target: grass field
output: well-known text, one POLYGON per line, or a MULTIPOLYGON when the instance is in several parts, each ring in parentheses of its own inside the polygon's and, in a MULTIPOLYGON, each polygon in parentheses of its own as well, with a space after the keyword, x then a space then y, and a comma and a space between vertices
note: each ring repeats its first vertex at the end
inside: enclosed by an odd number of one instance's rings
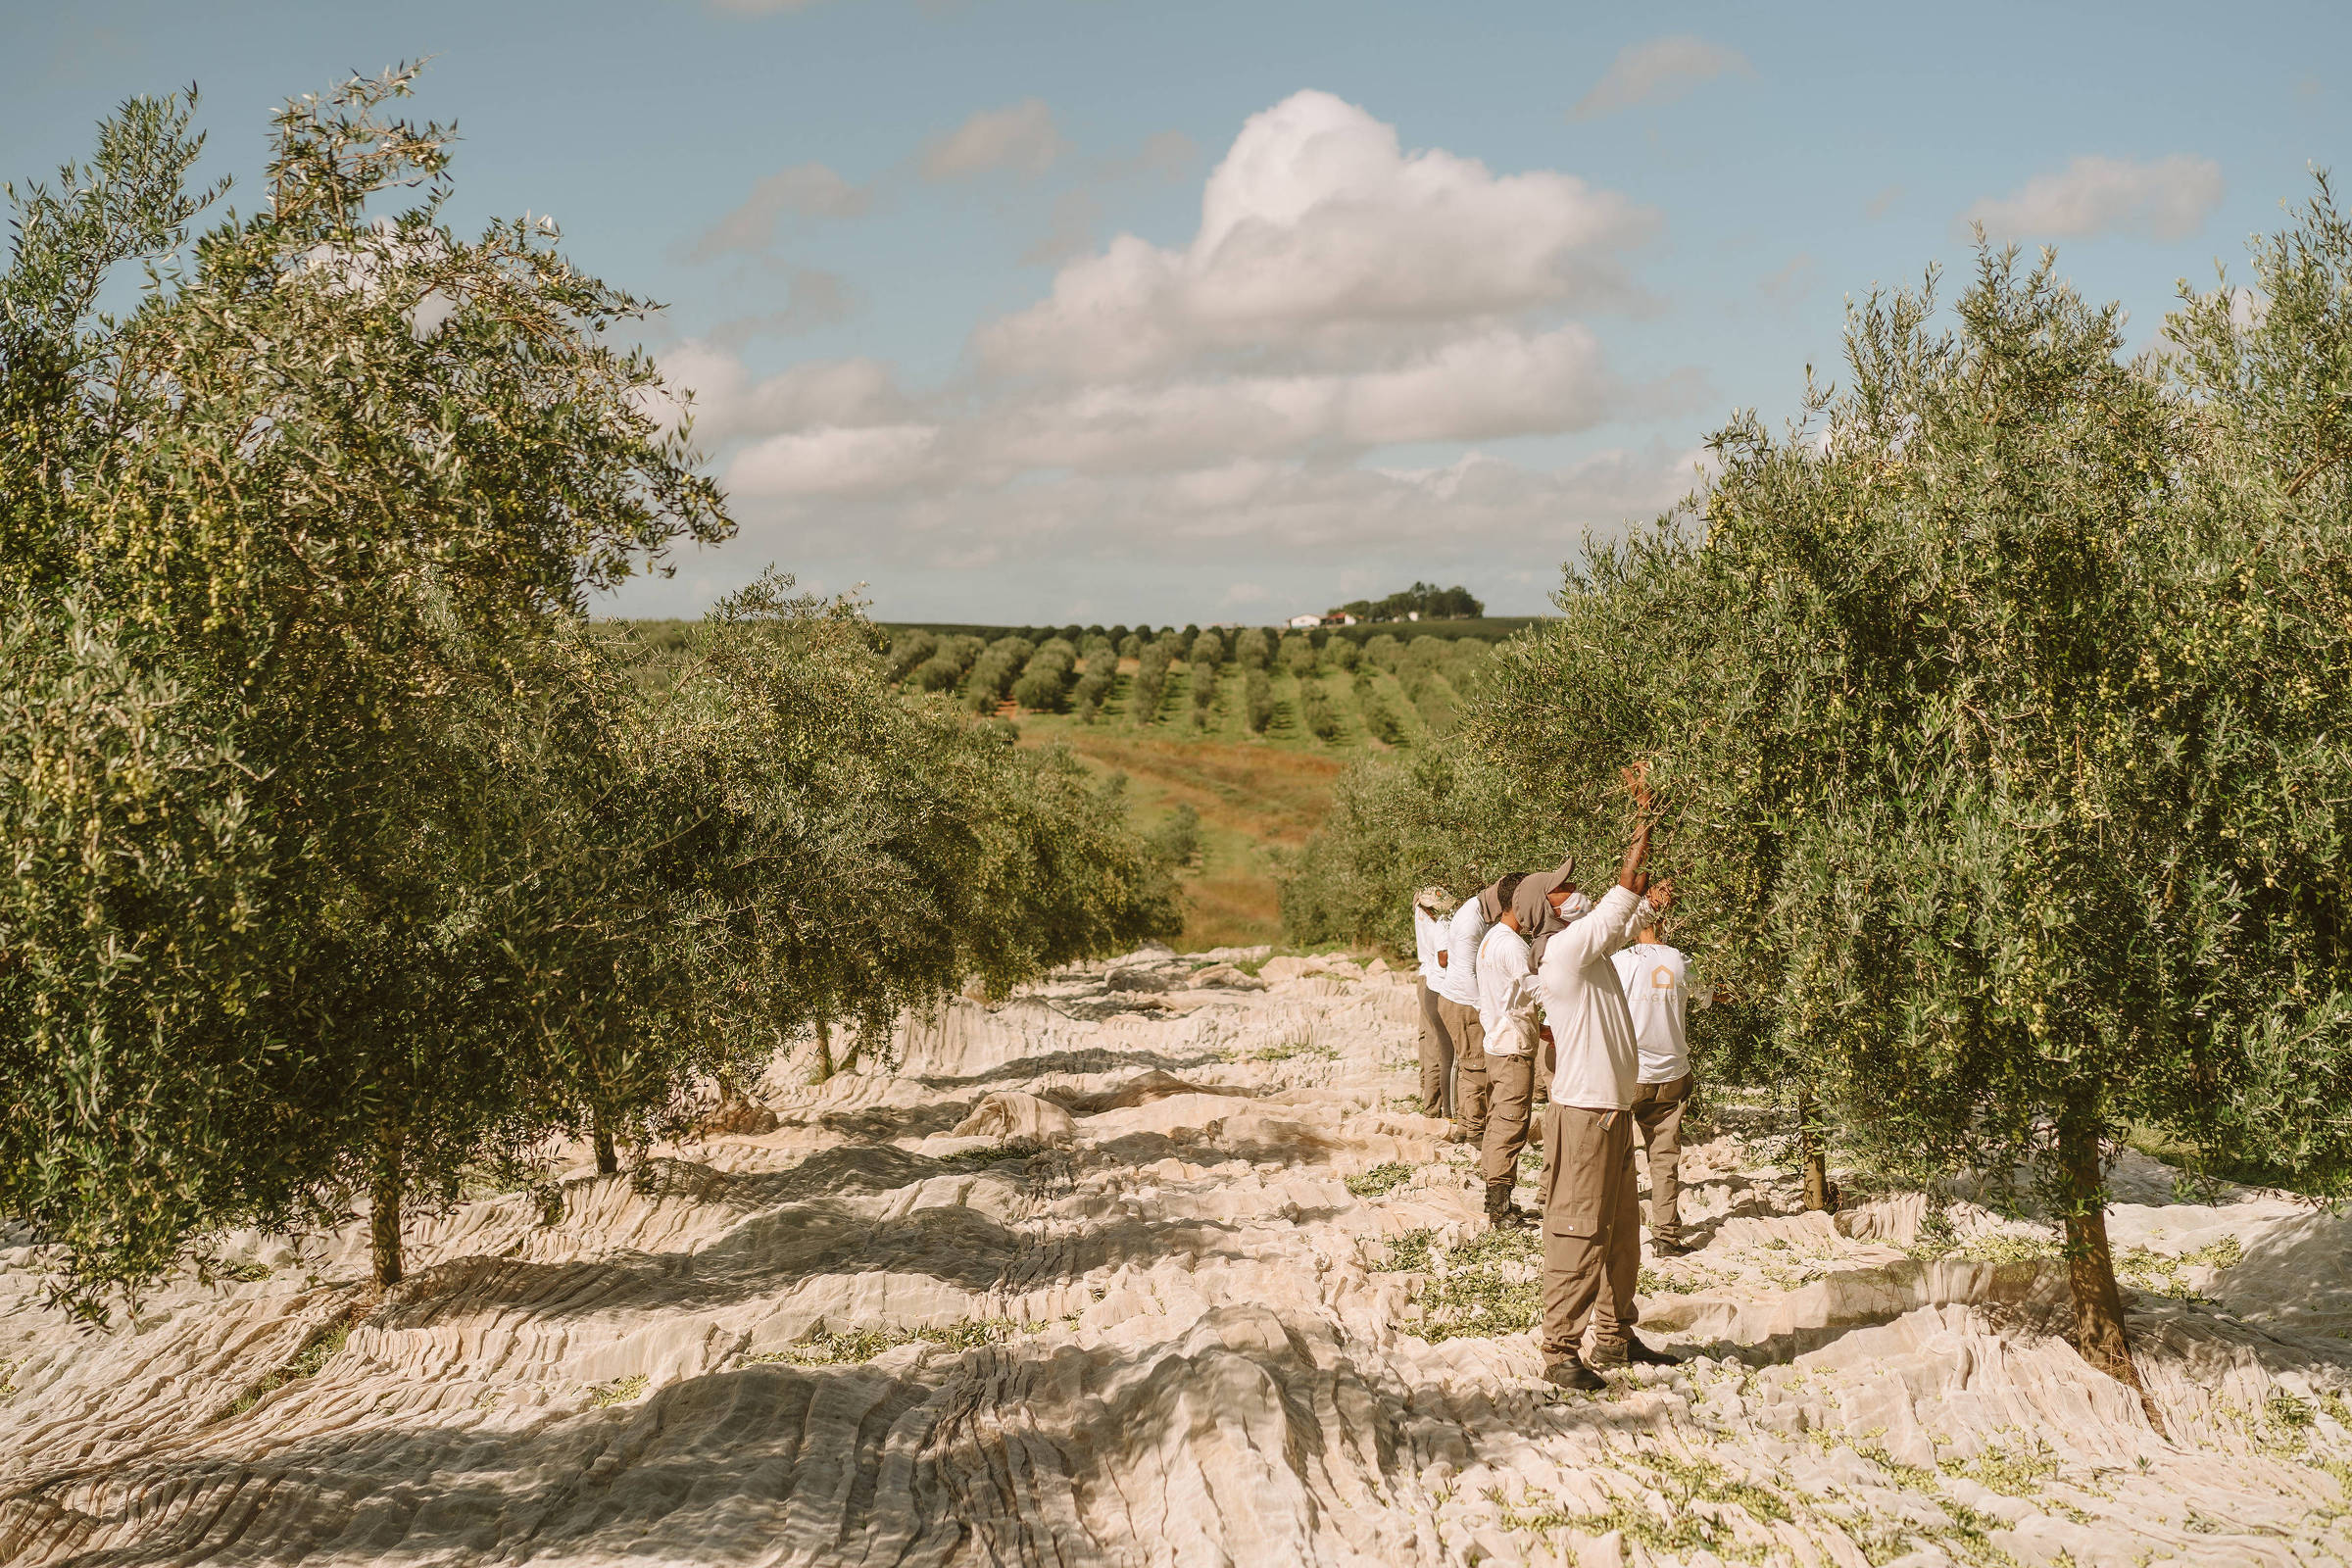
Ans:
MULTIPOLYGON (((1277 658, 1268 672, 1270 712, 1261 730, 1250 724, 1247 672, 1234 661, 1205 672, 1188 660, 1173 663, 1153 713, 1135 711, 1137 659, 1119 660, 1117 679, 1089 722, 1072 711, 1027 711, 1004 703, 998 711, 1017 725, 1022 746, 1062 745, 1102 775, 1124 774, 1138 827, 1161 835, 1188 806, 1198 815, 1197 856, 1182 873, 1189 916, 1178 945, 1186 950, 1281 941, 1279 879, 1285 856, 1298 850, 1321 822, 1340 773, 1364 755, 1417 747, 1452 728, 1468 688, 1479 679, 1493 643, 1469 628, 1494 629, 1491 622, 1437 623, 1440 628, 1356 628, 1398 637, 1380 660, 1354 656, 1352 670, 1337 667, 1342 654, 1328 642, 1314 670, 1302 674, 1292 658, 1277 658), (1196 705, 1194 682, 1215 682, 1208 705, 1196 705), (1387 739, 1376 733, 1372 715, 1384 714, 1387 739), (1318 707, 1324 734, 1314 732, 1318 707)), ((643 678, 658 683, 671 680, 690 644, 694 622, 625 622, 628 635, 653 652, 643 678)), ((967 680, 947 697, 960 702, 970 689, 967 680)), ((1371 638, 1349 637, 1359 650, 1371 638)))
MULTIPOLYGON (((1067 713, 1013 712, 1024 745, 1063 744, 1094 768, 1126 774, 1137 820, 1148 832, 1161 830, 1180 807, 1189 806, 1199 814, 1200 858, 1183 877, 1191 904, 1180 949, 1280 942, 1279 879, 1283 856, 1299 848, 1323 818, 1338 774, 1365 754, 1395 749, 1368 732, 1354 675, 1327 667, 1307 676, 1272 673, 1273 717, 1263 734, 1251 733, 1247 720, 1244 672, 1231 662, 1215 673, 1216 695, 1202 720, 1196 724, 1191 667, 1172 670, 1156 714, 1146 724, 1132 710, 1132 660, 1107 702, 1091 725, 1067 713), (1329 741, 1311 734, 1302 716, 1304 687, 1310 682, 1325 691, 1338 729, 1329 741)), ((1402 679, 1386 669, 1370 673, 1367 686, 1397 716, 1403 747, 1415 746, 1450 724, 1460 696, 1445 673, 1434 669, 1402 679)))
POLYGON ((1182 875, 1188 897, 1187 924, 1177 946, 1186 950, 1280 941, 1278 881, 1281 855, 1302 845, 1329 805, 1331 786, 1348 760, 1256 740, 1149 733, 1114 724, 1082 725, 1065 715, 1027 714, 1018 718, 1023 745, 1062 744, 1098 771, 1125 773, 1136 820, 1148 830, 1162 829, 1179 807, 1190 806, 1199 815, 1200 858, 1182 875))

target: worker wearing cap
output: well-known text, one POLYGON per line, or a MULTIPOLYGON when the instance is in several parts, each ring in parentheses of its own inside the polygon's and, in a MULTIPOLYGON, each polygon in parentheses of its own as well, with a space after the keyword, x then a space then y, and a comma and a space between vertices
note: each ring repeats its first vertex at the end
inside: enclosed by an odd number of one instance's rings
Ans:
POLYGON ((1545 1118, 1544 1191, 1544 1347, 1546 1379, 1565 1388, 1594 1390, 1607 1387, 1595 1369, 1669 1359, 1633 1334, 1641 1243, 1633 1159, 1634 1103, 1640 1065, 1633 1021, 1612 957, 1672 904, 1671 882, 1651 883, 1646 867, 1651 827, 1644 821, 1629 847, 1614 885, 1592 907, 1551 937, 1536 968, 1547 1022, 1555 1037, 1557 1062, 1545 1118), (1590 1352, 1580 1353, 1588 1325, 1595 1340, 1590 1352))

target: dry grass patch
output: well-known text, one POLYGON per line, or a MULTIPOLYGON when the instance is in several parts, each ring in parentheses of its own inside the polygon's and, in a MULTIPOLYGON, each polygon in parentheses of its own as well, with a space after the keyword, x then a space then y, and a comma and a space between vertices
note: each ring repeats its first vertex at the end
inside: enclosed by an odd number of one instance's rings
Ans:
POLYGON ((1326 749, 1301 749, 1277 741, 1236 738, 1219 732, 1186 733, 1174 723, 1161 727, 1169 733, 1144 733, 1117 719, 1089 726, 1065 715, 1028 715, 1019 718, 1022 745, 1063 744, 1097 771, 1125 773, 1137 824, 1150 832, 1182 805, 1199 812, 1201 853, 1199 865, 1183 877, 1188 896, 1187 922, 1177 946, 1188 951, 1281 941, 1277 856, 1301 846, 1327 812, 1334 783, 1350 759, 1326 749))

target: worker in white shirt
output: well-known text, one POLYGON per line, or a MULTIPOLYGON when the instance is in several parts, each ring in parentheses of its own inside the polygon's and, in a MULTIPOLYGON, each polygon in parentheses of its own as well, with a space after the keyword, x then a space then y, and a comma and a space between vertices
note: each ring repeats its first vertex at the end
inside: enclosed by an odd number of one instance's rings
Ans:
POLYGON ((1439 955, 1439 971, 1433 987, 1439 994, 1439 1011, 1453 1046, 1453 1097, 1455 1128, 1450 1141, 1478 1145, 1483 1137, 1488 1108, 1488 1087, 1476 974, 1476 954, 1487 925, 1478 895, 1474 893, 1451 914, 1439 955))
MULTIPOLYGON (((1686 1008, 1691 998, 1686 956, 1660 941, 1655 923, 1643 926, 1635 945, 1617 954, 1613 961, 1628 1001, 1639 1055, 1639 1071, 1632 1108, 1638 1136, 1644 1150, 1650 1183, 1649 1225, 1653 1253, 1671 1256, 1685 1251, 1679 1225, 1680 1124, 1694 1082, 1686 1042, 1686 1008)), ((1695 1001, 1703 1008, 1712 997, 1702 992, 1695 1001)))
POLYGON ((1557 1066, 1545 1114, 1544 1196, 1544 1345, 1547 1380, 1560 1387, 1591 1390, 1606 1387, 1593 1368, 1671 1360, 1634 1336, 1640 1237, 1633 1159, 1632 1107, 1640 1065, 1632 1018, 1611 957, 1634 938, 1637 910, 1644 904, 1659 913, 1672 903, 1671 882, 1651 887, 1645 868, 1651 827, 1644 821, 1623 858, 1615 883, 1590 911, 1550 938, 1537 972, 1548 1026, 1554 1032, 1557 1066), (1590 1355, 1579 1353, 1588 1324, 1594 1338, 1590 1355))
POLYGON ((1557 917, 1548 899, 1563 872, 1506 875, 1495 887, 1497 917, 1481 940, 1477 960, 1481 1022, 1490 1095, 1481 1160, 1486 1190, 1486 1216, 1493 1226, 1521 1226, 1530 1218, 1512 1203, 1519 1158, 1526 1147, 1539 1043, 1539 998, 1524 933, 1557 917))
POLYGON ((1422 1022, 1418 1050, 1421 1108, 1425 1116, 1449 1118, 1453 1115, 1452 1093, 1453 1041, 1440 1011, 1437 984, 1440 977, 1439 952, 1445 948, 1448 930, 1445 919, 1452 902, 1443 887, 1425 886, 1415 895, 1413 916, 1418 971, 1417 991, 1422 1022))

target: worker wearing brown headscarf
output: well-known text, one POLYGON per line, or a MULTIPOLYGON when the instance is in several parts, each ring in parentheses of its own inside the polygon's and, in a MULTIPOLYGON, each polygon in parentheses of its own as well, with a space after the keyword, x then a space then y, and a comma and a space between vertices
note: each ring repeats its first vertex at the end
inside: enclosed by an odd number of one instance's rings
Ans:
POLYGON ((1527 1145, 1541 1048, 1539 1020, 1540 995, 1535 982, 1528 935, 1559 921, 1550 899, 1572 870, 1572 860, 1549 872, 1511 875, 1497 885, 1497 906, 1506 893, 1509 906, 1501 910, 1482 940, 1479 956, 1480 1013, 1487 1056, 1489 1110, 1482 1137, 1481 1166, 1487 1194, 1486 1212, 1491 1224, 1526 1224, 1529 1217, 1511 1204, 1519 1158, 1527 1145))

